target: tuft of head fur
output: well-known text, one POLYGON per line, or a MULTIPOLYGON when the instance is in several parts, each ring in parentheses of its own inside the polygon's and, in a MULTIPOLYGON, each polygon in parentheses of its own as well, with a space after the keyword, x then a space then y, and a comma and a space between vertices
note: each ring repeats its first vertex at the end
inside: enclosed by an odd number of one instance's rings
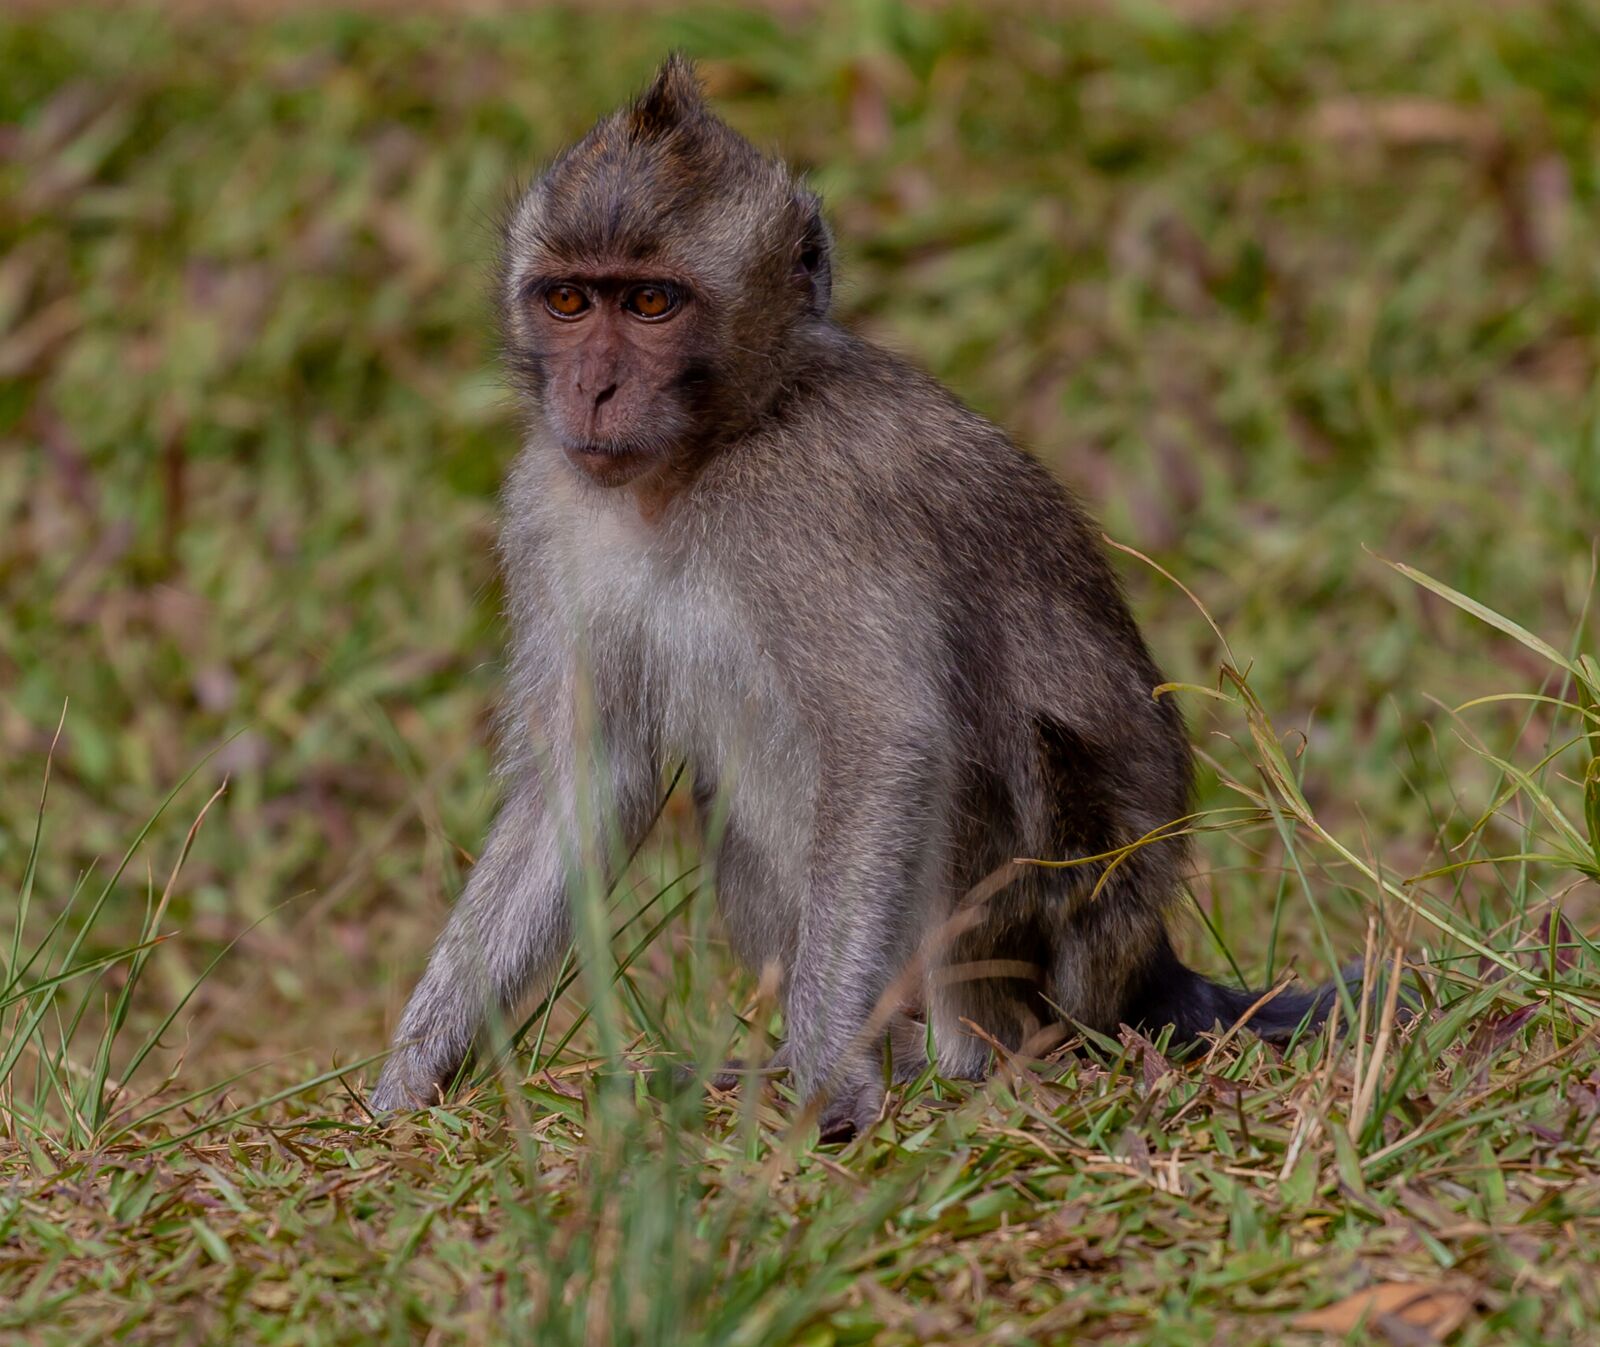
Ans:
POLYGON ((628 109, 626 119, 629 130, 639 139, 656 139, 662 137, 707 111, 700 82, 692 62, 682 52, 674 51, 663 62, 647 90, 628 109))
POLYGON ((600 120, 587 135, 560 155, 514 208, 504 235, 511 275, 530 266, 585 265, 618 258, 703 272, 719 297, 730 297, 742 282, 787 278, 807 245, 827 246, 818 202, 785 163, 760 151, 707 108, 691 61, 676 52, 663 63, 645 92, 630 104, 600 120))

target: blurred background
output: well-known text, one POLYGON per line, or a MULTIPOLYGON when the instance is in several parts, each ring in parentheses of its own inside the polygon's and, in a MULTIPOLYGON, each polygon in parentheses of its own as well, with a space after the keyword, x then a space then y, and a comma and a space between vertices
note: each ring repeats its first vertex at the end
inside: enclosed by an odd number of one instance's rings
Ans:
MULTIPOLYGON (((1537 757, 1548 728, 1524 706, 1447 710, 1483 693, 1538 690, 1548 671, 1529 653, 1394 575, 1372 553, 1412 563, 1567 647, 1584 614, 1600 517, 1600 8, 1591 2, 1353 5, 1321 1, 912 5, 866 1, 729 8, 232 5, 114 8, 22 4, 0 21, 0 891, 15 892, 28 858, 47 754, 65 706, 32 902, 48 919, 90 866, 102 881, 167 794, 195 770, 117 886, 95 940, 136 931, 206 796, 227 779, 170 899, 175 927, 149 974, 176 999, 228 940, 241 943, 195 997, 180 1047, 194 1058, 273 1057, 297 1068, 376 1051, 493 811, 487 729, 498 686, 499 593, 491 555, 496 487, 518 441, 485 301, 498 212, 545 158, 641 85, 668 46, 689 50, 728 121, 807 168, 826 197, 839 240, 841 318, 927 366, 1081 490, 1111 536, 1160 562, 1208 606, 1280 729, 1303 732, 1305 790, 1325 823, 1398 874, 1427 868, 1483 808, 1484 767, 1462 738, 1537 757)), ((1265 924, 1286 867, 1271 833, 1210 839, 1195 894, 1242 967, 1326 969, 1307 922, 1292 912, 1270 953, 1265 924)), ((1223 651, 1195 605, 1151 568, 1118 555, 1138 613, 1171 678, 1212 685, 1223 651)), ((1336 936, 1359 942, 1362 895, 1348 876, 1316 873, 1336 936)), ((1495 879, 1466 875, 1457 899, 1492 928, 1495 879)), ((1226 754, 1210 705, 1190 700, 1194 737, 1209 755, 1226 754)), ((1190 947, 1213 970, 1222 962, 1198 928, 1190 947)), ((1205 803, 1232 799, 1208 770, 1205 803)))

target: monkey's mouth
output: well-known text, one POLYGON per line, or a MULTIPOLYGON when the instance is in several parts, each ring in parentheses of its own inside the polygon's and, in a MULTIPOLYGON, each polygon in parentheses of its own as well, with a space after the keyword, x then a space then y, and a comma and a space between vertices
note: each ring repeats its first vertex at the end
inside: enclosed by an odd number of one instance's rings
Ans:
POLYGON ((565 441, 562 445, 568 461, 602 485, 621 485, 635 478, 659 461, 659 454, 626 443, 581 441, 565 441))
POLYGON ((600 440, 565 438, 562 445, 568 454, 588 458, 600 458, 642 455, 645 451, 636 445, 624 440, 600 440))

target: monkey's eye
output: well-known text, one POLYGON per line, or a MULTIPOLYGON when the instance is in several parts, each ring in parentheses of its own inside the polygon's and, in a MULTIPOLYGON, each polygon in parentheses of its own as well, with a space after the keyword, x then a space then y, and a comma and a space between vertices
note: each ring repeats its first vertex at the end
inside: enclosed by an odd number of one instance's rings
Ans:
POLYGON ((654 321, 667 317, 678 307, 678 295, 667 286, 658 284, 644 284, 632 288, 623 298, 623 307, 634 316, 647 321, 654 321))
POLYGON ((583 291, 574 286, 565 284, 558 284, 547 289, 544 294, 544 301, 547 308, 553 315, 565 319, 577 318, 589 309, 590 303, 583 291))

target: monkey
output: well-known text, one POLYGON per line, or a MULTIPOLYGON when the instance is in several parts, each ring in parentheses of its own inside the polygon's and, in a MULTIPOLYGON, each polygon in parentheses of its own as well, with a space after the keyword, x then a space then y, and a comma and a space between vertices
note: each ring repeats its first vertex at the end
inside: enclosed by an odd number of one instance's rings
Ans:
MULTIPOLYGON (((942 1073, 976 1079, 1049 1026, 1169 1026, 1184 1041, 1245 1015, 1259 994, 1212 981, 1179 961, 1167 924, 1183 888, 1193 767, 1188 735, 1081 504, 1038 461, 930 376, 843 327, 831 314, 835 246, 818 197, 793 170, 737 133, 708 107, 691 61, 672 54, 644 92, 558 156, 508 212, 495 287, 507 374, 526 415, 523 443, 504 489, 500 553, 511 642, 497 766, 504 796, 481 855, 401 1017, 371 1102, 382 1113, 435 1102, 473 1050, 487 1019, 550 980, 573 935, 572 894, 584 866, 614 869, 649 827, 668 767, 691 763, 697 801, 721 803, 714 855, 717 903, 732 949, 747 966, 779 969, 784 1066, 829 1140, 871 1127, 884 1103, 883 1032, 873 1013, 910 970, 942 1073), (981 905, 963 909, 963 897, 996 873, 1007 877, 981 905), (1019 857, 1078 861, 1059 869, 1011 864, 1019 857), (954 932, 919 972, 931 935, 954 932), (582 839, 598 819, 606 844, 582 839)), ((1326 1015, 1331 989, 1283 989, 1253 1013, 1255 1032, 1282 1038, 1326 1015)))

